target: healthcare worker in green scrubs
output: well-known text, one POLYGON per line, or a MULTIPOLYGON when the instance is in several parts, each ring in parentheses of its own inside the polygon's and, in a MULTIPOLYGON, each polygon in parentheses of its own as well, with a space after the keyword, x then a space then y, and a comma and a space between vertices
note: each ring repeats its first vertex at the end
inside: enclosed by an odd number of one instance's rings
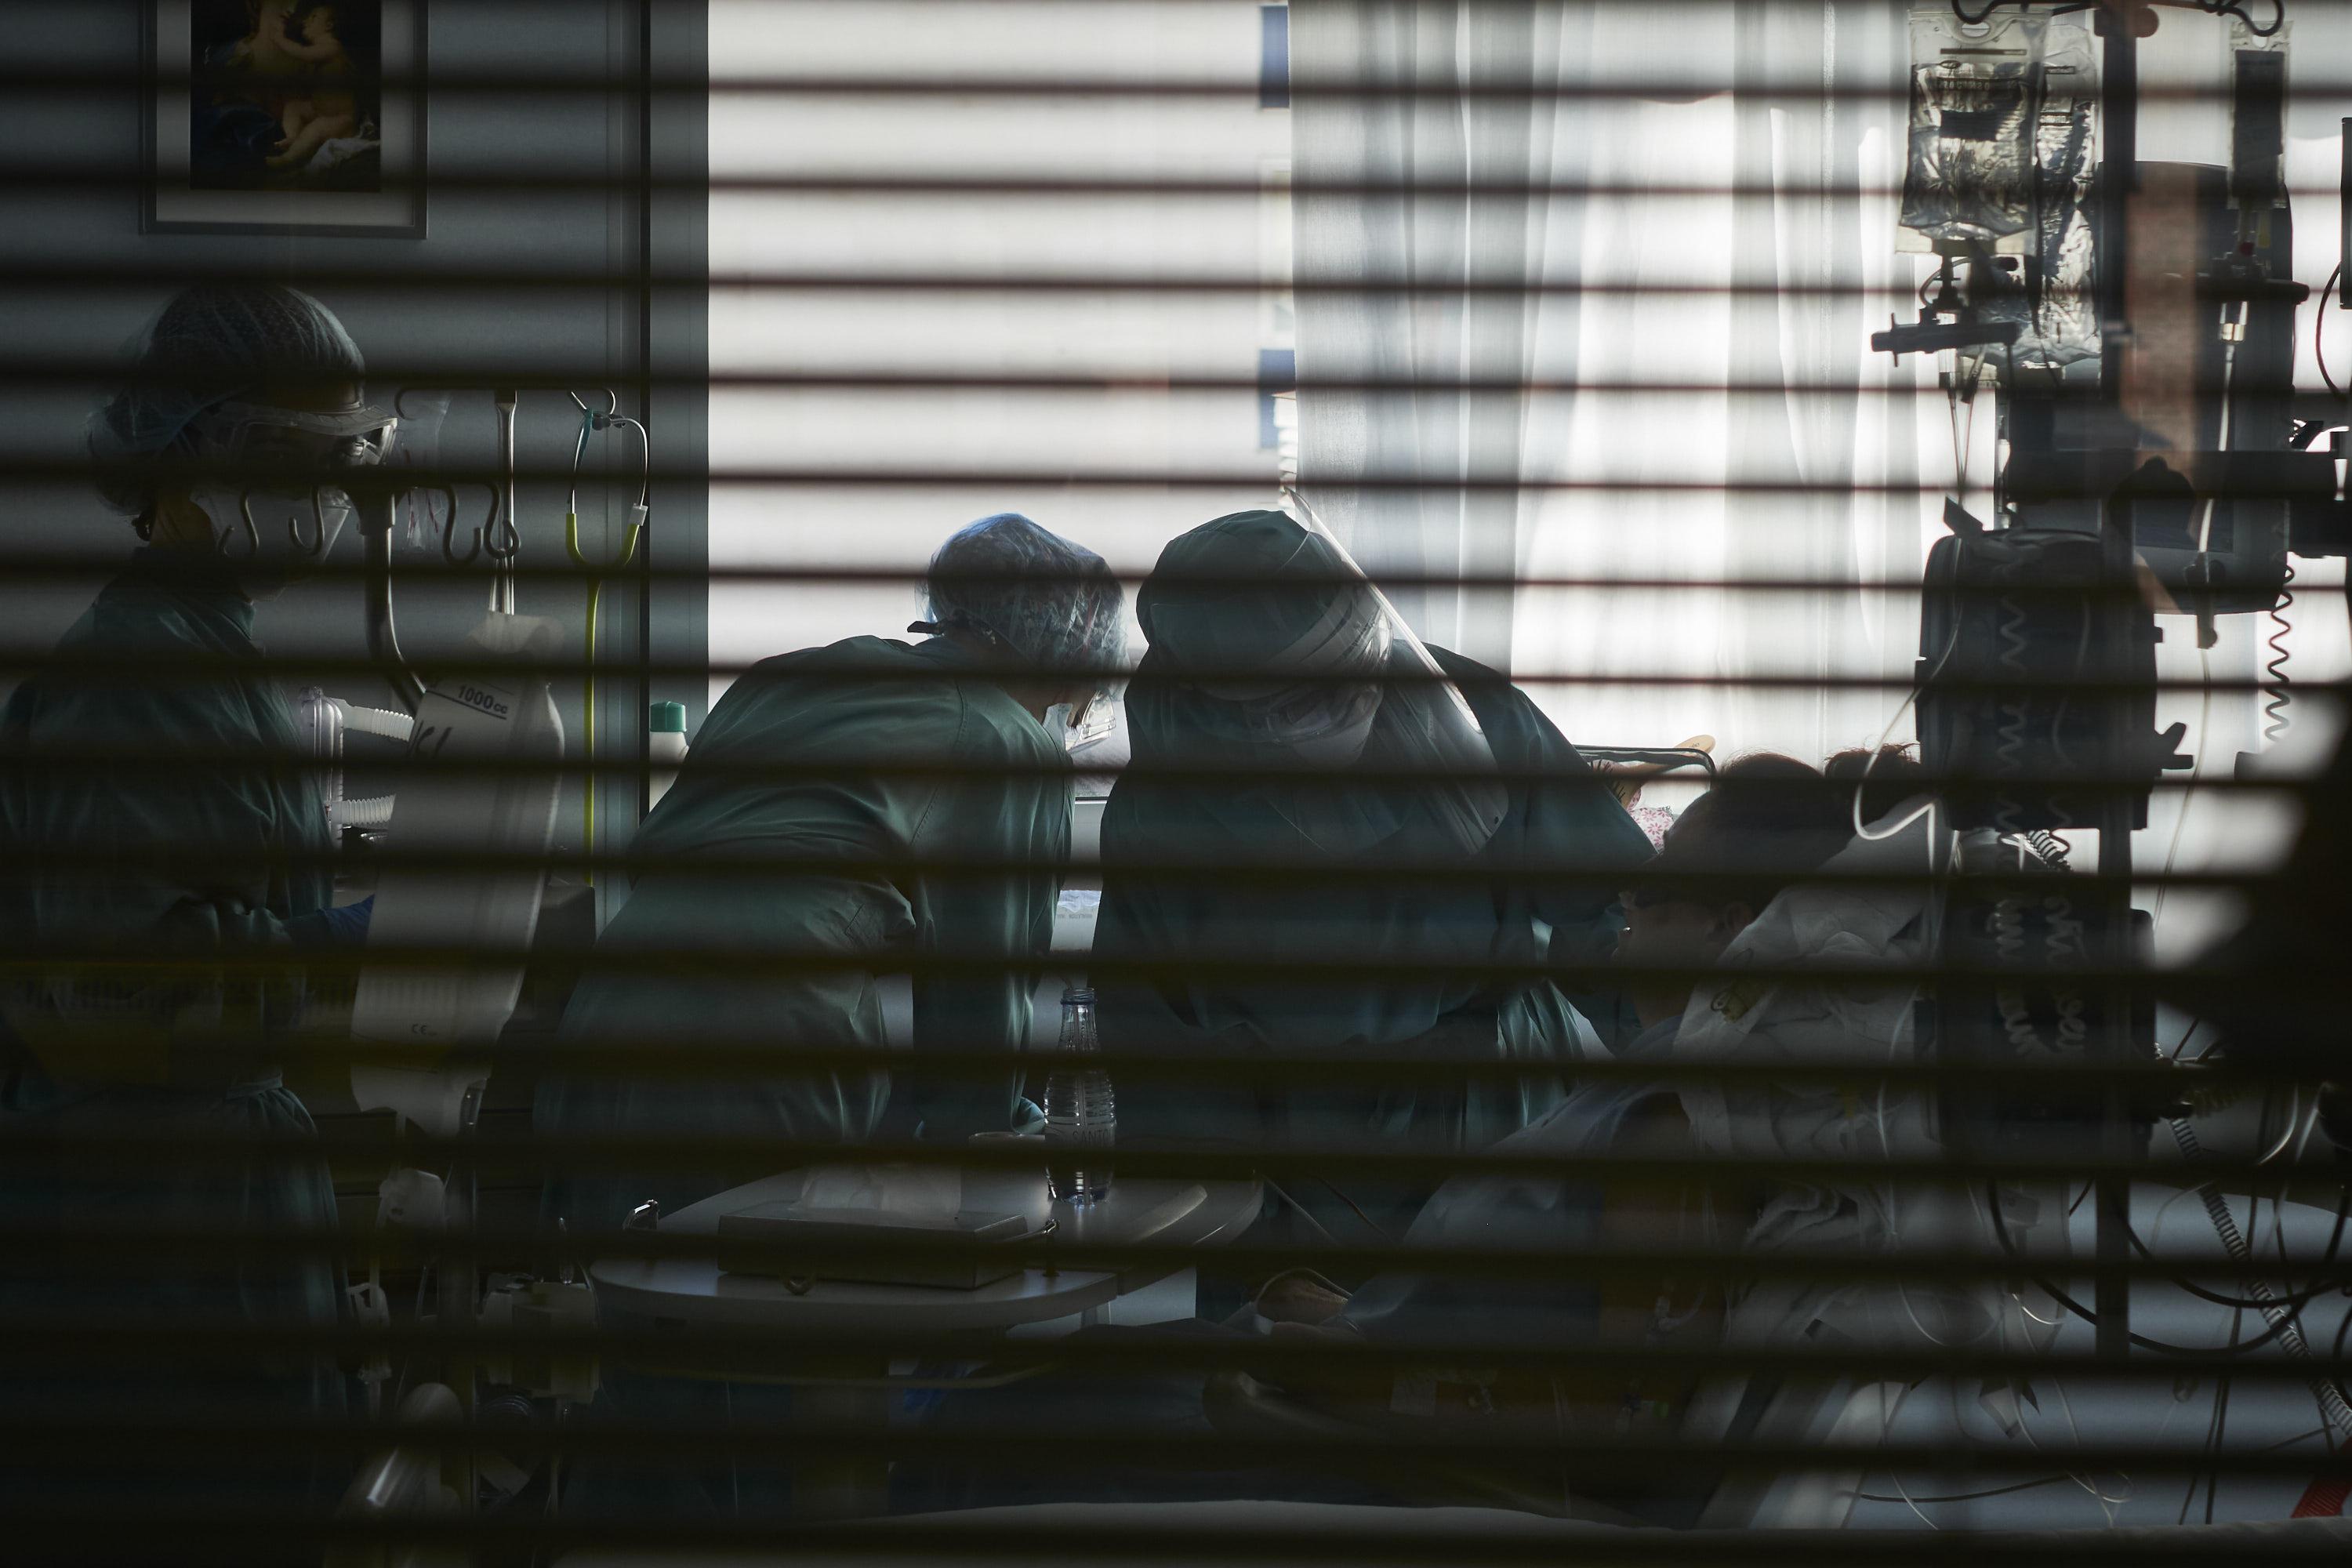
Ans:
MULTIPOLYGON (((1125 698, 1134 768, 1112 791, 1103 824, 1104 890, 1093 973, 1107 1051, 1328 1058, 1338 1066, 1402 1057, 1529 1069, 1444 1079, 1333 1076, 1327 1083, 1251 1081, 1230 1068, 1190 1084, 1121 1083, 1121 1138, 1381 1149, 1476 1149, 1550 1110, 1580 1051, 1567 995, 1535 968, 1591 971, 1607 959, 1619 928, 1615 873, 1647 860, 1652 847, 1611 790, 1526 696, 1475 661, 1420 644, 1328 531, 1271 510, 1217 518, 1171 543, 1137 598, 1150 647, 1125 698)), ((1324 1231, 1361 1243, 1399 1234, 1422 1192, 1414 1182, 1315 1183, 1285 1187, 1324 1231)), ((1608 1038, 1616 1003, 1587 1002, 1608 1038)))
MULTIPOLYGON (((650 862, 597 944, 596 961, 567 1008, 562 1037, 631 1061, 583 1060, 541 1086, 534 1124, 560 1133, 666 1133, 791 1144, 861 1142, 877 1129, 895 1088, 920 1137, 946 1142, 1012 1126, 1018 1100, 1013 1074, 998 1068, 983 1079, 895 1074, 885 1067, 881 977, 911 972, 916 1048, 1003 1052, 1021 1048, 1029 1026, 1034 963, 1050 948, 1053 910, 1069 849, 1072 778, 1064 738, 1071 709, 1082 710, 1116 670, 1124 645, 1122 589, 1101 558, 1014 513, 972 522, 944 543, 929 566, 928 637, 914 644, 866 636, 764 660, 732 685, 710 713, 676 784, 642 826, 633 851, 650 862), (664 1045, 742 1052, 740 1068, 703 1061, 661 1070, 664 1045), (808 1052, 873 1052, 873 1067, 793 1062, 808 1052)), ((647 1198, 669 1212, 761 1172, 671 1165, 572 1173, 551 1187, 550 1205, 574 1235, 613 1228, 647 1198)))
MULTIPOLYGON (((0 1330, 0 1404, 23 1421, 53 1412, 75 1421, 310 1418, 343 1408, 342 1374, 311 1346, 189 1356, 173 1334, 204 1326, 302 1331, 336 1323, 342 1279, 329 1253, 238 1253, 230 1237, 333 1229, 337 1207, 324 1162, 301 1151, 311 1119, 280 1078, 287 1029, 301 1016, 304 960, 362 942, 367 909, 331 910, 332 842, 316 783, 289 763, 300 752, 288 701, 256 662, 255 606, 317 563, 352 513, 337 476, 379 460, 394 420, 362 399, 360 353, 324 306, 285 288, 196 286, 176 296, 147 331, 132 384, 98 408, 87 434, 103 499, 131 517, 142 546, 0 711, 0 929, 12 966, 0 991, 7 1024, 0 1131, 21 1159, 0 1175, 0 1224, 85 1237, 116 1231, 219 1239, 208 1253, 127 1245, 101 1257, 11 1244, 0 1264, 0 1318, 124 1333, 108 1348, 59 1348, 0 1330)), ((128 1502, 163 1508, 332 1499, 326 1465, 280 1448, 232 1454, 194 1442, 161 1456, 129 1447, 100 1454, 65 1443, 1 1468, 0 1500, 83 1512, 93 1531, 128 1502)))
MULTIPOLYGON (((920 1077, 886 1068, 882 977, 912 973, 914 1044, 919 1049, 1008 1052, 1025 1041, 1035 961, 1050 949, 1054 905, 1069 850, 1072 775, 1065 740, 1071 710, 1084 709, 1118 668, 1124 645, 1122 589, 1101 558, 1016 514, 995 514, 961 529, 932 558, 922 642, 862 637, 762 661, 732 685, 710 712, 676 783, 642 826, 632 850, 648 862, 596 945, 594 963, 567 1008, 560 1044, 580 1059, 540 1085, 533 1123, 544 1134, 707 1138, 778 1149, 764 1162, 566 1163, 546 1188, 546 1210, 575 1237, 608 1233, 648 1199, 665 1213, 798 1163, 807 1143, 856 1143, 876 1133, 895 1094, 908 1129, 942 1144, 1012 1126, 1019 1100, 1013 1073, 920 1077), (871 1054, 873 1066, 793 1062, 810 1052, 871 1054), (699 1059, 662 1062, 670 1044, 694 1048, 699 1059), (741 1066, 709 1060, 710 1050, 741 1054, 741 1066)), ((567 1469, 563 1507, 576 1517, 773 1516, 793 1506, 791 1484, 773 1454, 583 1458, 567 1469)), ((609 1369, 595 1406, 599 1416, 705 1426, 789 1420, 790 1388, 609 1369)))

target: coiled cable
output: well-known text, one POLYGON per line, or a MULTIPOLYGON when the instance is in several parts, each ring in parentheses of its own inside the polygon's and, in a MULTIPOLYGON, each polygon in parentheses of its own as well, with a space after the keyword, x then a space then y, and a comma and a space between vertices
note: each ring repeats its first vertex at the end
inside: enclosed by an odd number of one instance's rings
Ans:
POLYGON ((2286 670, 2291 652, 2284 641, 2293 629, 2285 613, 2296 600, 2292 587, 2296 576, 2291 556, 2282 552, 2280 558, 2284 573, 2278 602, 2269 613, 2273 627, 2265 641, 2272 653, 2264 667, 2264 695, 2263 738, 2265 747, 2276 746, 2286 727, 2291 679, 2286 670))
MULTIPOLYGON (((2254 1300, 2289 1355, 2302 1361, 2312 1360, 2310 1348, 2289 1310, 2278 1299, 2266 1281, 2257 1278, 2247 1280, 2247 1294, 2254 1300)), ((2252 1250, 2227 1204, 2210 1182, 2200 1188, 2200 1196, 2213 1227, 2232 1261, 2242 1268, 2253 1263, 2252 1250)), ((2317 1401, 2323 1423, 2329 1428, 2328 1447, 2335 1448, 2336 1431, 2352 1437, 2352 1407, 2332 1379, 2323 1375, 2312 1378, 2308 1384, 2317 1401)), ((2195 1163, 2205 1157, 2193 1129, 2185 1119, 2174 1118, 2168 1123, 2185 1158, 2195 1163)))

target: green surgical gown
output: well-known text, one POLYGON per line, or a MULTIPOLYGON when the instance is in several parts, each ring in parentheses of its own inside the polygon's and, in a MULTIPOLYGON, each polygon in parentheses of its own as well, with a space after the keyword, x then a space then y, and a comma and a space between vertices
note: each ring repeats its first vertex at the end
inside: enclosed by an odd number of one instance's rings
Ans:
MULTIPOLYGON (((565 1014, 562 1040, 596 1050, 541 1085, 534 1123, 560 1133, 681 1134, 782 1144, 862 1141, 877 1127, 891 1092, 877 978, 912 972, 915 1047, 927 1050, 1009 1051, 1025 1040, 1035 963, 1050 946, 1054 903, 1069 847, 1071 786, 1066 756, 1036 721, 945 638, 915 644, 861 637, 765 660, 730 688, 709 716, 674 786, 640 828, 632 853, 664 863, 641 871, 565 1014), (665 1073, 659 1058, 671 1044, 742 1055, 743 1064, 682 1061, 665 1073), (792 1064, 795 1050, 874 1052, 873 1068, 792 1064), (613 1053, 643 1053, 643 1067, 610 1061, 613 1053)), ((668 1165, 573 1172, 550 1184, 549 1205, 574 1232, 609 1228, 647 1197, 668 1212, 764 1171, 668 1165)), ((898 1091, 928 1140, 1008 1127, 1017 1097, 1014 1075, 998 1068, 973 1079, 902 1074, 898 1091)))
MULTIPOLYGON (((63 638, 57 661, 22 683, 0 710, 0 922, 10 955, 0 1134, 40 1159, 13 1165, 0 1190, 0 1225, 86 1235, 109 1227, 192 1236, 333 1227, 336 1200, 323 1162, 299 1150, 312 1121, 277 1074, 277 1035, 298 1019, 303 993, 295 954, 324 939, 332 845, 315 782, 289 764, 298 747, 290 711, 277 685, 256 673, 203 668, 205 660, 257 658, 252 606, 211 558, 143 549, 63 638), (79 1138, 130 1140, 141 1153, 76 1149, 79 1138), (197 967, 141 973, 137 961, 160 957, 197 967), (78 654, 120 662, 106 669, 72 668, 78 654), (102 987, 79 958, 101 960, 102 987), (271 1146, 235 1155, 245 1137, 271 1146)), ((110 1352, 58 1352, 0 1330, 0 1403, 26 1413, 57 1406, 76 1418, 182 1414, 217 1417, 324 1414, 343 1407, 343 1379, 330 1361, 297 1351, 231 1363, 174 1357, 169 1331, 202 1323, 296 1329, 333 1325, 340 1307, 341 1274, 331 1257, 239 1256, 225 1248, 211 1259, 166 1250, 91 1258, 15 1250, 0 1266, 0 1315, 134 1331, 110 1352)), ((49 1505, 135 1495, 152 1506, 292 1496, 327 1483, 305 1460, 247 1455, 216 1463, 184 1451, 162 1468, 76 1454, 15 1468, 0 1489, 49 1505)))
MULTIPOLYGON (((1263 784, 1129 775, 1112 790, 1103 823, 1104 893, 1094 951, 1103 1037, 1107 1052, 1277 1054, 1359 1061, 1391 1055, 1527 1064, 1528 1073, 1431 1081, 1251 1084, 1230 1074, 1213 1085, 1137 1081, 1119 1085, 1121 1138, 1455 1149, 1483 1147, 1541 1116, 1559 1101, 1577 1049, 1566 994, 1549 980, 1497 979, 1481 969, 1555 963, 1567 973, 1605 958, 1620 928, 1614 872, 1646 861, 1652 846, 1601 779, 1525 695, 1474 660, 1432 648, 1475 710, 1509 784, 1509 808, 1494 838, 1475 857, 1431 878, 1404 868, 1445 865, 1443 836, 1415 808, 1409 787, 1365 783, 1355 804, 1323 802, 1323 816, 1356 825, 1364 847, 1343 858, 1319 850, 1263 784), (1268 958, 1344 965, 1345 973, 1288 974, 1245 967, 1268 958), (1208 869, 1170 875, 1171 860, 1208 869)), ((1130 700, 1137 756, 1177 762, 1213 754, 1191 736, 1158 733, 1130 700)), ((1401 1222, 1412 1194, 1400 1185, 1385 1217, 1401 1222)), ((1613 1002, 1589 1005, 1606 1037, 1613 1002)))

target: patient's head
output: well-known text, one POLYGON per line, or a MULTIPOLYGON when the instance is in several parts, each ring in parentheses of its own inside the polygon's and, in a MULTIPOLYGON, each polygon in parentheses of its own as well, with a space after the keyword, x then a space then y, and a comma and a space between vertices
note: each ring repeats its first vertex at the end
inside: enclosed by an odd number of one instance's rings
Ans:
MULTIPOLYGON (((1709 790, 1681 815, 1665 837, 1664 847, 1624 896, 1627 927, 1617 950, 1621 960, 1685 971, 1708 967, 1777 895, 1842 848, 1851 837, 1852 784, 1832 779, 1806 763, 1777 753, 1754 753, 1724 765, 1709 790)), ((1690 977, 1685 973, 1633 978, 1627 986, 1644 1026, 1681 1015, 1690 991, 1690 977)))
POLYGON ((1824 763, 1823 772, 1828 778, 1838 783, 1850 819, 1853 813, 1853 795, 1857 787, 1861 791, 1860 817, 1864 824, 1874 823, 1926 787, 1927 770, 1907 746, 1887 744, 1874 748, 1858 746, 1833 753, 1824 763))

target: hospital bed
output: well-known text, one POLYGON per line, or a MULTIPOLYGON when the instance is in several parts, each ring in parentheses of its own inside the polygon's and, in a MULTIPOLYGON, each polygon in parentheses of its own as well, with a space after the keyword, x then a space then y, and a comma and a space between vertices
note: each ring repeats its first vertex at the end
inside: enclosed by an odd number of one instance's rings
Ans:
MULTIPOLYGON (((2209 1493, 2213 1524, 2173 1524, 2204 1489, 2177 1470, 2147 1482, 2067 1473, 2066 1447, 2156 1440, 2209 1419, 2217 1390, 2137 1377, 2122 1391, 2037 1377, 2034 1399, 2000 1416, 1972 1386, 1791 1381, 1750 1410, 1740 1440, 1773 1451, 1998 1442, 2001 1419, 2024 1417, 2014 1458, 1978 1458, 1968 1485, 1880 1468, 1803 1474, 1778 1467, 1727 1474, 1689 1530, 1664 1530, 1590 1500, 1539 1496, 1521 1482, 1465 1466, 1423 1471, 1409 1492, 1417 1506, 1381 1507, 1263 1501, 1035 1504, 824 1525, 783 1548, 700 1549, 688 1539, 665 1549, 575 1548, 553 1559, 567 1568, 660 1568, 664 1565, 998 1561, 1006 1541, 1104 1541, 1106 1563, 1130 1542, 1201 1532, 1202 1562, 1358 1564, 1363 1558, 1344 1538, 1373 1537, 1389 1557, 1416 1541, 1415 1560, 1449 1563, 1481 1554, 1559 1556, 1580 1563, 1705 1559, 1748 1543, 1781 1561, 1915 1565, 1927 1531, 1971 1531, 1969 1561, 2242 1561, 2258 1552, 2278 1561, 2346 1561, 2352 1528, 2342 1517, 2290 1519, 2313 1479, 2337 1474, 2342 1461, 2326 1450, 2312 1394, 2292 1377, 2244 1380, 2227 1398, 2229 1452, 2308 1456, 2310 1465, 2221 1476, 2209 1493), (1292 1531, 1335 1543, 1328 1557, 1248 1551, 1292 1531), (1978 1507, 1946 1500, 1971 1486, 1998 1498, 1978 1507), (2014 1490, 2011 1471, 2043 1473, 2048 1483, 2014 1490)), ((1231 1372, 1212 1380, 1206 1402, 1213 1425, 1238 1443, 1426 1438, 1410 1417, 1373 1426, 1343 1418, 1231 1372)), ((2228 1344, 2231 1311, 2153 1279, 2135 1286, 2134 1321, 2142 1333, 2190 1345, 2228 1344)), ((2135 1205, 2134 1225, 2169 1253, 2223 1257, 2196 1208, 2149 1186, 2135 1205)), ((2335 1229, 2334 1212, 2291 1202, 2261 1229, 2296 1256, 2315 1257, 2335 1229)), ((433 1475, 414 1452, 392 1455, 352 1488, 352 1513, 389 1521, 403 1510, 384 1506, 383 1474, 433 1475)), ((2341 1330, 2352 1302, 2329 1291, 2306 1310, 2305 1331, 2323 1345, 2341 1330)), ((2091 1330, 2074 1322, 2050 1346, 2055 1356, 2089 1351, 2091 1330)), ((1093 1562, 1083 1551, 1050 1553, 1056 1563, 1093 1562)), ((369 1559, 433 1568, 433 1557, 369 1559)))
MULTIPOLYGON (((2174 1435, 2189 1452, 2220 1405, 2231 1453, 2308 1454, 2311 1470, 2221 1475, 2212 1483, 2212 1518, 2246 1523, 2288 1517, 2315 1479, 2336 1469, 2313 1390, 2292 1373, 2227 1384, 2148 1377, 2162 1359, 2143 1351, 2130 1363, 2139 1375, 2122 1387, 2036 1376, 2029 1397, 2006 1403, 1975 1380, 1931 1379, 1917 1384, 1789 1379, 1758 1404, 1758 1387, 1706 1387, 1693 1403, 1699 1443, 1727 1428, 1770 1450, 1798 1453, 1815 1447, 1922 1448, 1966 1443, 1978 1451, 1975 1464, 1935 1473, 1879 1467, 1841 1474, 1731 1474, 1698 1515, 1701 1527, 1759 1526, 1888 1531, 1981 1528, 1988 1522, 2054 1529, 2163 1523, 2179 1516, 2186 1490, 2203 1494, 2177 1473, 2143 1487, 2113 1475, 2075 1476, 2063 1462, 2068 1448, 2157 1444, 2174 1435)), ((1423 1416, 1345 1414, 1293 1397, 1235 1370, 1211 1378, 1205 1395, 1211 1423, 1235 1441, 1429 1440, 1433 1424, 1423 1416)), ((2219 1352, 2262 1331, 2259 1316, 2200 1300, 2165 1279, 2138 1279, 2131 1289, 2134 1329, 2147 1339, 2219 1352)), ((2145 1184, 2134 1194, 2134 1228, 2165 1255, 2226 1263, 2227 1253, 2200 1208, 2179 1193, 2145 1184)), ((1601 1511, 1586 1501, 1535 1492, 1509 1473, 1462 1465, 1441 1479, 1456 1499, 1494 1502, 1532 1513, 1589 1518, 1601 1511)), ((2259 1226, 2265 1252, 2312 1260, 2327 1250, 2337 1231, 2335 1211, 2291 1202, 2259 1226)), ((2304 1336, 2323 1352, 2352 1316, 2352 1300, 2331 1289, 2309 1300, 2299 1320, 2304 1336)), ((2086 1358, 2095 1348, 2092 1326, 2069 1316, 2045 1348, 2052 1358, 2086 1358)), ((2071 1217, 2073 1258, 2088 1258, 2094 1222, 2085 1205, 2071 1217)), ((2273 1369, 2290 1362, 2274 1343, 2260 1353, 2273 1369)), ((1927 1348, 1898 1337, 1888 1351, 1927 1348)), ((2222 1292, 2229 1281, 2216 1277, 2205 1288, 2222 1292)))
MULTIPOLYGON (((938 1568, 940 1564, 996 1563, 1047 1541, 1102 1543, 1099 1551, 1058 1550, 1013 1560, 1049 1560, 1063 1568, 1108 1568, 1132 1563, 1134 1543, 1151 1542, 1160 1561, 1214 1562, 1222 1568, 1361 1568, 1366 1560, 1447 1563, 1486 1561, 1548 1562, 1590 1568, 1630 1568, 1738 1560, 1743 1550, 1783 1563, 1850 1565, 1853 1568, 1918 1568, 1922 1542, 1916 1534, 1866 1534, 1850 1531, 1634 1529, 1468 1508, 1401 1510, 1359 1505, 1259 1502, 1162 1504, 1059 1504, 875 1521, 782 1550, 583 1548, 558 1556, 554 1568, 938 1568), (1173 1555, 1189 1539, 1200 1542, 1197 1554, 1173 1555)), ((2352 1521, 2315 1519, 2207 1526, 2165 1526, 2109 1531, 1999 1531, 1971 1538, 1954 1560, 2008 1564, 2116 1563, 2342 1562, 2352 1550, 2352 1521)))

